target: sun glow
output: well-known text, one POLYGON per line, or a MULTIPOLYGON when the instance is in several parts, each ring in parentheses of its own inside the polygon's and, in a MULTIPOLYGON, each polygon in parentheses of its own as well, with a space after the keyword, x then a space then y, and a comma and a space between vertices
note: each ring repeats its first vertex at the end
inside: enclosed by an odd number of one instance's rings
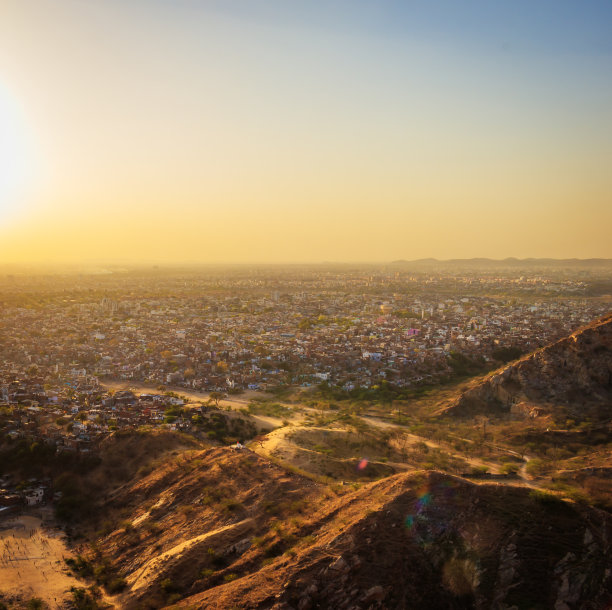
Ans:
POLYGON ((32 167, 31 157, 29 153, 27 132, 22 114, 18 105, 7 89, 0 84, 0 226, 4 226, 22 210, 20 196, 27 184, 28 174, 32 167))

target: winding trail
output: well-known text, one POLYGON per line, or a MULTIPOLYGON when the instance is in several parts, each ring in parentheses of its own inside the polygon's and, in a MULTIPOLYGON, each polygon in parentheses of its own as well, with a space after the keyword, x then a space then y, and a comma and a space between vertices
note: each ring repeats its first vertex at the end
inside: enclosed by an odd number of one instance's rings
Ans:
MULTIPOLYGON (((401 430, 406 437, 410 438, 415 442, 423 442, 429 447, 441 450, 454 457, 460 458, 470 465, 478 468, 485 467, 494 474, 499 474, 499 463, 466 456, 455 451, 446 444, 436 442, 424 437, 419 436, 406 431, 404 427, 372 416, 359 416, 363 421, 378 428, 388 430, 401 430)), ((523 462, 517 472, 518 479, 496 479, 496 482, 507 485, 519 485, 534 488, 540 487, 527 473, 527 467, 529 462, 533 457, 518 452, 498 445, 487 443, 488 446, 498 451, 523 460, 523 462)), ((474 440, 461 437, 456 435, 452 435, 453 438, 472 444, 474 440)))
MULTIPOLYGON (((409 432, 406 427, 374 416, 360 415, 359 417, 364 423, 379 429, 389 431, 400 431, 404 437, 410 440, 412 444, 423 443, 429 448, 442 451, 455 458, 461 459, 474 468, 485 468, 493 474, 499 474, 501 465, 496 462, 461 454, 445 443, 441 443, 409 432)), ((288 455, 292 453, 291 443, 285 437, 285 432, 281 430, 284 422, 279 418, 261 415, 250 415, 256 422, 261 432, 269 434, 269 438, 265 442, 266 447, 261 447, 258 453, 270 455, 274 451, 287 450, 288 455)), ((539 486, 527 473, 527 466, 532 457, 520 453, 506 448, 488 443, 488 446, 502 453, 524 460, 517 472, 517 478, 503 479, 495 479, 498 483, 506 485, 518 485, 538 488, 539 486)), ((226 397, 220 400, 219 409, 228 406, 234 409, 246 408, 251 400, 261 398, 274 400, 274 397, 261 391, 248 390, 239 395, 226 397)), ((99 384, 109 390, 130 390, 136 393, 158 392, 156 385, 126 380, 102 380, 99 384)), ((188 399, 188 407, 209 399, 210 393, 174 386, 165 386, 166 391, 172 391, 188 399)), ((295 413, 289 418, 296 426, 291 426, 293 430, 299 429, 302 422, 302 413, 320 414, 321 410, 302 404, 275 401, 284 406, 290 407, 295 413)), ((455 439, 472 444, 474 440, 452 435, 455 439)), ((230 416, 238 416, 234 411, 224 411, 230 416)))

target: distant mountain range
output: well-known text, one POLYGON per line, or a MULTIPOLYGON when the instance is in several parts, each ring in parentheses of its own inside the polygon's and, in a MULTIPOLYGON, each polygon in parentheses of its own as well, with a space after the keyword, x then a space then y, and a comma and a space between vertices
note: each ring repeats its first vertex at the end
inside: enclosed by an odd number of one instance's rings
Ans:
POLYGON ((565 259, 543 258, 529 258, 521 259, 510 257, 503 259, 477 258, 440 260, 435 258, 427 258, 412 260, 396 260, 391 262, 392 265, 421 266, 452 266, 475 267, 563 267, 612 267, 612 259, 606 258, 595 258, 583 259, 573 258, 565 259))

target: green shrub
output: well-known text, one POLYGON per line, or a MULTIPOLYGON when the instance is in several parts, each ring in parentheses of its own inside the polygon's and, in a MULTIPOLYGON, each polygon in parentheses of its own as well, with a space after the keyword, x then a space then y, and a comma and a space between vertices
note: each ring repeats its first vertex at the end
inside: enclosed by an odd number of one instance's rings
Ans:
POLYGON ((72 599, 72 607, 76 610, 98 610, 104 607, 99 604, 96 598, 99 597, 99 591, 95 589, 89 591, 83 588, 71 587, 72 599))
POLYGON ((231 499, 227 499, 222 502, 223 509, 228 512, 233 512, 237 510, 242 507, 241 503, 235 500, 231 499))
POLYGON ((166 578, 160 582, 160 587, 164 593, 168 594, 176 592, 177 589, 175 584, 170 578, 166 578))
POLYGON ((515 475, 519 472, 519 467, 515 464, 510 463, 506 463, 500 468, 501 473, 511 475, 515 475))
POLYGON ((530 498, 541 504, 546 505, 554 505, 563 504, 563 500, 556 495, 556 494, 540 490, 534 489, 529 494, 530 498))
POLYGON ((124 578, 120 577, 115 577, 108 582, 106 586, 106 590, 111 594, 115 594, 120 592, 124 590, 127 586, 127 582, 124 578))
POLYGON ((77 558, 69 558, 65 559, 65 562, 72 571, 77 575, 83 578, 90 578, 94 576, 94 569, 90 561, 86 560, 82 555, 77 555, 77 558))

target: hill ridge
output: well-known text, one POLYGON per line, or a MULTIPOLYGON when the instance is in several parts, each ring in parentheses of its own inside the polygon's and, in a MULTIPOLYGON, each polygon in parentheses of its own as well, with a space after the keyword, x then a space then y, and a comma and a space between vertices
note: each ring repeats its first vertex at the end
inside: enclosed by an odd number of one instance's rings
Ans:
POLYGON ((338 487, 336 491, 280 467, 251 452, 212 447, 166 462, 110 499, 103 513, 110 518, 114 513, 125 521, 97 541, 91 563, 113 557, 114 568, 129 585, 118 601, 121 608, 162 607, 304 610, 320 608, 353 608, 377 610, 388 608, 451 608, 519 606, 522 598, 544 607, 562 607, 576 600, 589 600, 597 609, 612 599, 612 515, 522 487, 478 483, 437 471, 417 471, 395 475, 354 488, 338 487))
POLYGON ((439 413, 457 416, 491 412, 511 412, 535 415, 534 409, 550 410, 560 406, 569 409, 574 416, 609 420, 612 415, 612 313, 609 313, 555 342, 530 353, 477 381, 460 395, 452 404, 441 409, 439 413))

